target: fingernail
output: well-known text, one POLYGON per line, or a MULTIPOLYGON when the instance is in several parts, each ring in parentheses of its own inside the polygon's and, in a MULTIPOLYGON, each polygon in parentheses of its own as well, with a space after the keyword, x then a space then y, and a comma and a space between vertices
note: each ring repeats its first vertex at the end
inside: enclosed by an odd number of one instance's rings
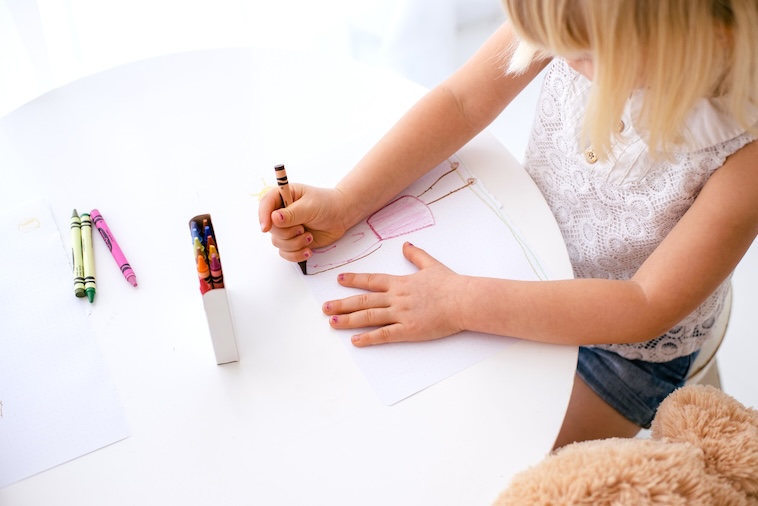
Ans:
POLYGON ((360 340, 360 336, 358 335, 353 335, 351 338, 351 342, 354 343, 358 343, 360 340))
POLYGON ((283 213, 279 212, 276 212, 277 218, 280 223, 283 223, 285 218, 284 217, 283 213))
POLYGON ((332 316, 331 319, 330 318, 332 324, 336 324, 339 323, 339 319, 338 316, 332 316))
POLYGON ((306 259, 311 257, 311 252, 309 250, 305 250, 307 251, 304 251, 304 256, 306 259))
POLYGON ((331 310, 331 303, 327 302, 323 304, 323 311, 326 312, 332 311, 331 310))
POLYGON ((260 224, 261 231, 264 231, 265 229, 265 225, 262 221, 260 224))
POLYGON ((309 237, 308 235, 306 241, 309 245, 313 240, 313 237, 309 235, 309 237))
POLYGON ((339 274, 338 277, 338 281, 340 282, 344 281, 345 277, 345 275, 343 274, 339 274))
POLYGON ((408 245, 412 247, 415 247, 413 243, 409 242, 407 242, 408 245))

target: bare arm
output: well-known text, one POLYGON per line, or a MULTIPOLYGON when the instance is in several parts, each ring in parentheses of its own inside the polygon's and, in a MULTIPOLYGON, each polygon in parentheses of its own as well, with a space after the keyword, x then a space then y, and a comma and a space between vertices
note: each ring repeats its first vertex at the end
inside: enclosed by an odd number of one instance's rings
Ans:
POLYGON ((406 243, 403 253, 420 269, 414 275, 397 277, 382 275, 346 274, 339 280, 342 284, 370 290, 368 295, 327 302, 323 311, 334 316, 329 323, 338 328, 380 327, 354 337, 354 343, 359 346, 399 340, 428 340, 466 330, 473 330, 546 342, 569 344, 603 344, 647 341, 666 332, 699 306, 734 269, 758 233, 758 141, 754 141, 730 157, 710 178, 691 208, 629 281, 589 279, 531 282, 462 276, 455 274, 423 251, 406 243))
POLYGON ((697 308, 734 269, 758 233, 758 140, 734 154, 709 180, 692 206, 681 220, 629 281, 618 281, 585 279, 542 283, 508 282, 500 283, 482 279, 470 279, 468 295, 464 299, 471 304, 461 311, 467 328, 543 341, 579 344, 620 343, 646 341, 664 333, 697 308), (489 293, 490 307, 481 305, 483 293, 489 293), (506 306, 507 318, 497 317, 506 306))
POLYGON ((298 262, 309 258, 313 249, 333 243, 351 227, 382 206, 411 183, 446 159, 487 126, 546 65, 547 61, 536 62, 525 72, 516 76, 505 74, 507 54, 516 39, 506 22, 463 67, 446 81, 432 90, 401 118, 398 122, 335 188, 325 189, 291 183, 294 204, 281 210, 278 198, 271 192, 262 198, 257 212, 262 232, 271 232, 272 242, 284 259, 298 262))
POLYGON ((419 101, 376 145, 337 186, 350 202, 351 215, 348 222, 351 226, 383 205, 408 185, 449 157, 494 120, 498 115, 546 65, 546 61, 536 63, 524 73, 517 76, 504 74, 505 52, 515 40, 509 24, 505 23, 463 67, 419 101))

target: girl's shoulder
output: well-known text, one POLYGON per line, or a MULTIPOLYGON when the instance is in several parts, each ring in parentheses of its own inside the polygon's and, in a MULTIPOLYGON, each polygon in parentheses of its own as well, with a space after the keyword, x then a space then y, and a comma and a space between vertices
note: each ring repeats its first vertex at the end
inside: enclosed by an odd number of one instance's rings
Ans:
MULTIPOLYGON (((685 140, 675 152, 686 153, 693 153, 721 145, 744 135, 752 139, 758 138, 758 105, 748 104, 745 108, 745 119, 755 130, 750 132, 735 118, 728 111, 727 98, 703 98, 693 107, 685 123, 684 130, 685 140)), ((584 118, 584 112, 591 88, 592 82, 570 67, 563 58, 555 57, 550 64, 543 83, 542 101, 548 100, 556 107, 561 109, 560 115, 565 122, 581 125, 584 118)), ((639 120, 644 98, 644 91, 637 91, 629 98, 624 120, 628 121, 641 138, 645 139, 645 129, 639 120)))
POLYGON ((549 65, 542 87, 550 89, 555 93, 559 95, 564 94, 569 94, 583 100, 590 90, 592 82, 569 66, 565 59, 557 56, 555 56, 549 65))
POLYGON ((542 116, 550 116, 551 120, 566 125, 580 125, 583 120, 587 101, 592 83, 582 75, 571 68, 563 58, 555 56, 548 66, 542 85, 538 107, 538 114, 542 116))

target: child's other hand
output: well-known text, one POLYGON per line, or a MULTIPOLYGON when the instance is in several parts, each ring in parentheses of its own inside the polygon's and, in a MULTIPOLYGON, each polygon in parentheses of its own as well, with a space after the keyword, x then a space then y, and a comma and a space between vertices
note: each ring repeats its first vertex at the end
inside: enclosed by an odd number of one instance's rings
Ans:
POLYGON ((272 244, 279 249, 280 256, 289 261, 296 262, 307 260, 312 254, 312 248, 322 247, 332 243, 341 237, 348 228, 346 224, 348 217, 343 194, 335 189, 327 189, 298 184, 289 184, 294 202, 286 208, 282 208, 278 187, 268 191, 260 200, 258 214, 261 230, 271 233, 272 244))
POLYGON ((403 247, 403 253, 420 271, 406 276, 395 276, 383 274, 361 274, 347 273, 338 275, 340 285, 367 290, 368 293, 324 303, 322 309, 329 316, 330 326, 339 329, 350 329, 370 327, 379 327, 367 332, 354 335, 352 339, 353 344, 360 347, 391 342, 414 341, 425 341, 441 338, 464 330, 458 322, 457 301, 462 295, 466 278, 458 275, 425 252, 406 242, 403 247))

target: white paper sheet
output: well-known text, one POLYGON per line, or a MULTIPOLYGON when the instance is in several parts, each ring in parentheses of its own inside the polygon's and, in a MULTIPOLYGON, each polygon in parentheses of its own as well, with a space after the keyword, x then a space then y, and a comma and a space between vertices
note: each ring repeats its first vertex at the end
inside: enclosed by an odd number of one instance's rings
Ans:
MULTIPOLYGON (((339 286, 335 280, 339 272, 378 272, 399 275, 412 273, 417 269, 402 256, 402 243, 409 241, 421 248, 453 270, 461 274, 527 280, 548 279, 537 257, 530 249, 497 201, 458 157, 452 157, 401 193, 396 200, 349 231, 335 246, 316 252, 308 262, 308 276, 304 277, 306 284, 319 301, 342 298, 359 292, 339 286)), ((358 349, 349 342, 354 330, 335 330, 381 401, 389 405, 408 397, 500 351, 514 341, 510 338, 467 332, 431 342, 390 344, 358 349)))
POLYGON ((0 216, 0 231, 3 241, 0 257, 5 274, 0 292, 0 453, 0 488, 128 437, 129 433, 116 392, 109 378, 86 312, 86 300, 74 297, 72 273, 60 235, 48 207, 43 202, 0 216))

